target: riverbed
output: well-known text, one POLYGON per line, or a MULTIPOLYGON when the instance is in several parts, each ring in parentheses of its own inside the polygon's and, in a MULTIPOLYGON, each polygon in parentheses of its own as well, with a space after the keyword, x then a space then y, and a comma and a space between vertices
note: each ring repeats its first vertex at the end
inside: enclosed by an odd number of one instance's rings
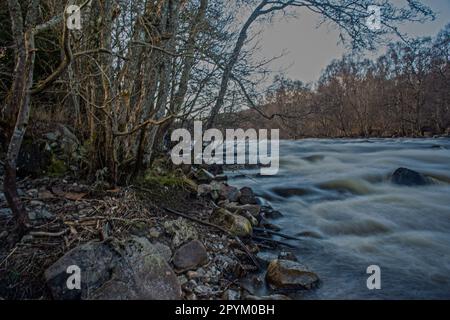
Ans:
POLYGON ((240 170, 229 173, 231 185, 250 187, 285 216, 275 221, 282 229, 283 233, 298 236, 302 240, 289 240, 298 258, 320 276, 321 283, 318 289, 297 293, 297 298, 316 299, 450 299, 450 138, 432 139, 309 139, 294 141, 281 141, 280 146, 280 170, 276 176, 261 176, 258 169, 240 170), (390 182, 390 176, 398 167, 406 167, 432 177, 437 181, 434 185, 411 187, 395 185, 390 182), (369 276, 366 272, 369 265, 378 265, 381 271, 381 290, 368 290, 366 282, 369 276))

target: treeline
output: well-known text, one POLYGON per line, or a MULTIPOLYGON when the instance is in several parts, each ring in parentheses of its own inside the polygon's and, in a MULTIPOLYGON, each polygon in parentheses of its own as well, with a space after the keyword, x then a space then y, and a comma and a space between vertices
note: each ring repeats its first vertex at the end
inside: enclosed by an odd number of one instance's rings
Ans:
POLYGON ((318 82, 312 87, 301 82, 278 77, 274 81, 273 89, 269 92, 261 104, 260 111, 264 111, 264 116, 254 110, 242 112, 237 118, 244 127, 280 127, 282 137, 290 139, 305 137, 381 137, 404 136, 430 136, 450 133, 450 23, 434 38, 419 38, 409 43, 401 42, 389 45, 387 52, 374 61, 360 58, 356 55, 346 55, 340 59, 334 61, 325 69, 318 82), (275 115, 273 119, 268 120, 268 116, 275 115))

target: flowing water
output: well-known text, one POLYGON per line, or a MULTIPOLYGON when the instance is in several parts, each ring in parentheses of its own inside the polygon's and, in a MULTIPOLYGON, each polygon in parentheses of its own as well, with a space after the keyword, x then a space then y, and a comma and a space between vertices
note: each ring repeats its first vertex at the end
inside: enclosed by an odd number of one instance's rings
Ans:
POLYGON ((340 139, 309 139, 297 141, 282 141, 280 145, 280 170, 277 176, 258 176, 259 170, 243 170, 230 180, 230 184, 238 186, 250 186, 259 195, 268 200, 273 207, 283 213, 284 217, 276 221, 283 233, 300 236, 302 240, 290 240, 299 259, 317 273, 322 281, 319 289, 301 293, 299 297, 310 299, 397 299, 450 298, 450 138, 434 139, 378 139, 362 140, 340 139), (439 182, 434 185, 411 187, 393 185, 389 180, 390 175, 399 167, 406 167, 433 177, 439 182), (368 265, 378 265, 381 269, 381 290, 368 290, 366 283, 369 276, 366 272, 368 265))

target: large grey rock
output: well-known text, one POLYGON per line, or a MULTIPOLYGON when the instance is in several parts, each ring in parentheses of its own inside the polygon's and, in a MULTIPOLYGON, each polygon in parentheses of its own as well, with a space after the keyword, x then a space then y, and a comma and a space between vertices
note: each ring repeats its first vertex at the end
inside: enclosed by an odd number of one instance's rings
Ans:
POLYGON ((296 261, 276 259, 269 264, 266 275, 266 279, 271 288, 275 290, 298 289, 310 289, 314 287, 318 284, 319 280, 318 276, 304 265, 296 261))
POLYGON ((207 263, 208 259, 206 249, 202 243, 198 240, 194 240, 180 247, 175 253, 172 261, 177 270, 182 271, 190 270, 195 269, 207 263))
POLYGON ((409 186, 417 186, 433 184, 433 180, 418 172, 411 170, 407 168, 399 168, 392 174, 391 179, 392 183, 400 185, 409 186))
POLYGON ((155 247, 147 239, 134 237, 122 242, 115 240, 104 242, 90 242, 72 249, 45 271, 45 279, 54 299, 116 299, 125 300, 142 299, 161 300, 181 298, 181 288, 175 274, 168 264, 155 247), (66 273, 68 266, 77 265, 81 271, 81 290, 69 290, 66 283, 70 274, 66 273))

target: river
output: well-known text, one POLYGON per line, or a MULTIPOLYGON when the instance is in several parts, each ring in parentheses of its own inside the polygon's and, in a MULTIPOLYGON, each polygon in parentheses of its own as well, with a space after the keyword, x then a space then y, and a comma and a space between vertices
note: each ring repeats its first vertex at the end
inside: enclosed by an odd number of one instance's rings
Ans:
POLYGON ((322 280, 318 289, 299 293, 297 298, 314 299, 435 299, 450 298, 450 139, 309 139, 294 141, 281 141, 280 146, 280 172, 274 176, 260 176, 258 168, 231 173, 230 185, 249 186, 275 208, 285 215, 274 222, 281 227, 283 233, 299 236, 302 240, 290 240, 300 261, 317 273, 322 280), (433 177, 440 182, 434 185, 413 187, 400 186, 390 183, 389 177, 398 167, 406 167, 433 177), (368 290, 366 281, 369 276, 366 272, 368 265, 378 265, 381 270, 381 290, 368 290))

